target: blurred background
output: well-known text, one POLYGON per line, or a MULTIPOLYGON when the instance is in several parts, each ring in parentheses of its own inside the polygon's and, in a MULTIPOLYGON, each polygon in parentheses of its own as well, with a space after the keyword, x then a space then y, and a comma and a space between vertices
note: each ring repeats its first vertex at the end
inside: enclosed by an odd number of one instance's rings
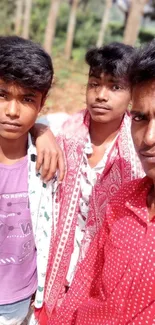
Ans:
POLYGON ((139 45, 149 41, 155 37, 155 0, 0 0, 0 35, 11 35, 15 34, 32 40, 41 43, 47 52, 52 55, 53 62, 55 70, 55 78, 53 87, 43 112, 56 112, 61 111, 71 114, 85 107, 85 91, 88 71, 84 59, 86 51, 93 46, 101 46, 113 41, 122 41, 127 44, 139 46, 139 45))

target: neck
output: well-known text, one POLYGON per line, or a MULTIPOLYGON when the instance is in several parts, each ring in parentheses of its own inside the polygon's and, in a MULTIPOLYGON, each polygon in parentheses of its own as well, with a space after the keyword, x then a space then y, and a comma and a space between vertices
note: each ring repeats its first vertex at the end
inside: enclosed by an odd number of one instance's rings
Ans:
POLYGON ((115 138, 119 131, 122 120, 122 116, 121 118, 111 122, 105 123, 101 123, 94 121, 91 118, 90 125, 90 129, 89 129, 91 141, 94 145, 100 145, 105 142, 108 141, 108 142, 113 140, 115 138))
POLYGON ((25 135, 15 140, 10 140, 0 137, 0 163, 2 163, 10 165, 21 159, 26 155, 27 151, 27 145, 28 137, 26 133, 25 135))
POLYGON ((149 213, 149 218, 151 221, 153 217, 154 219, 155 213, 155 181, 149 192, 147 198, 147 205, 149 213))

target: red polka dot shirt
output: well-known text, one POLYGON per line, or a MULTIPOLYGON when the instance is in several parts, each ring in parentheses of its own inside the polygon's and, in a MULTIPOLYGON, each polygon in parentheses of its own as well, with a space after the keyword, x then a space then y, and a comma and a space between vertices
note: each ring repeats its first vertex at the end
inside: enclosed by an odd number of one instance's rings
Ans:
POLYGON ((55 325, 145 325, 155 325, 155 217, 149 222, 149 215, 146 203, 147 195, 152 185, 152 181, 146 177, 142 180, 138 180, 128 183, 114 198, 107 208, 105 221, 102 229, 91 245, 88 253, 86 257, 81 263, 78 268, 72 285, 68 292, 64 301, 57 311, 57 314, 51 320, 50 324, 55 325))

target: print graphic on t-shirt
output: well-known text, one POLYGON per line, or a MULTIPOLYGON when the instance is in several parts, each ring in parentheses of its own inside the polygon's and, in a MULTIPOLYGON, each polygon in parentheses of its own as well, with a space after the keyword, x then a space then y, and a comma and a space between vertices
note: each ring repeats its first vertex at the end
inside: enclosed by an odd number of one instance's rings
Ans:
POLYGON ((34 248, 34 240, 32 230, 32 226, 31 222, 28 198, 28 192, 21 192, 19 193, 6 193, 0 195, 0 265, 16 264, 20 264, 26 260, 32 252, 34 248), (16 255, 16 246, 18 247, 16 255))

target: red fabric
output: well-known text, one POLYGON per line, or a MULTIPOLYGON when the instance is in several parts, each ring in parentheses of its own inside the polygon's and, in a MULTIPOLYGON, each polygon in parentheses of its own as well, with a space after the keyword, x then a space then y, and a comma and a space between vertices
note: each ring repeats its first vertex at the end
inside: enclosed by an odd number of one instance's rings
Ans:
MULTIPOLYGON (((62 135, 57 138, 64 152, 67 169, 65 180, 59 188, 56 201, 54 202, 53 211, 57 217, 56 234, 55 239, 51 244, 49 263, 46 283, 44 311, 46 310, 49 318, 56 307, 61 305, 65 294, 64 287, 74 243, 74 236, 79 207, 80 189, 81 166, 83 162, 83 157, 85 145, 88 137, 90 117, 88 111, 82 111, 64 124, 62 135)), ((128 182, 143 175, 142 169, 139 161, 135 153, 130 130, 131 121, 129 115, 126 114, 121 125, 118 137, 109 154, 107 163, 102 175, 98 175, 97 181, 92 194, 84 239, 82 245, 82 253, 86 252, 95 235, 100 228, 104 219, 105 208, 110 199, 114 196, 124 183, 128 182)), ((44 325, 45 323, 39 322, 44 325)))
POLYGON ((107 209, 106 216, 102 230, 96 237, 90 247, 88 254, 79 266, 72 285, 65 298, 60 308, 57 308, 57 314, 51 318, 48 324, 55 325, 149 325, 155 325, 155 218, 150 221, 146 203, 147 194, 153 183, 146 177, 142 180, 136 180, 126 185, 115 197, 107 209))
POLYGON ((48 319, 44 306, 42 307, 44 308, 36 309, 35 310, 35 315, 38 320, 39 318, 39 322, 42 324, 47 324, 48 319))

